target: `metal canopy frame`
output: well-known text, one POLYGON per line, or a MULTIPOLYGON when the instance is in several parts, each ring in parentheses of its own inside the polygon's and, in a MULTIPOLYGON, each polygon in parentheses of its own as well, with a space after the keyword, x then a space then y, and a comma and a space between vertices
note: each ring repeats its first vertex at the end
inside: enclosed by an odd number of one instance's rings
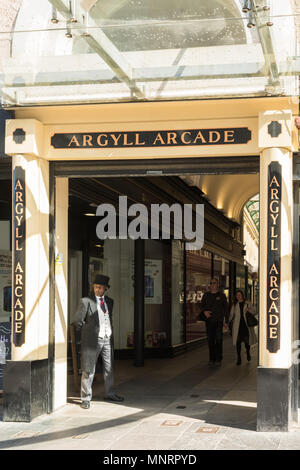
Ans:
MULTIPOLYGON (((201 45, 182 47, 174 46, 170 60, 170 50, 165 49, 141 50, 123 50, 119 43, 115 45, 104 31, 106 27, 111 26, 107 20, 113 12, 125 6, 130 0, 113 0, 100 3, 95 0, 47 0, 52 7, 52 23, 59 22, 58 15, 64 25, 47 29, 27 31, 32 34, 47 32, 50 43, 53 34, 82 40, 90 48, 88 53, 81 53, 45 55, 37 53, 32 55, 26 53, 24 61, 18 55, 8 58, 0 74, 1 93, 4 107, 19 105, 119 101, 139 101, 169 99, 192 99, 230 97, 298 95, 296 78, 300 73, 300 58, 296 57, 296 53, 290 45, 282 56, 276 54, 276 44, 269 4, 269 0, 247 0, 249 15, 231 18, 245 29, 244 34, 248 35, 247 22, 249 28, 256 27, 257 34, 248 42, 230 43, 224 46, 221 42, 214 46, 201 45), (159 59, 151 63, 151 58, 155 53, 159 59), (188 59, 180 60, 188 50, 188 59), (248 57, 243 60, 243 53, 248 57)), ((211 19, 189 19, 188 24, 193 23, 193 29, 198 21, 218 21, 225 18, 211 16, 211 19)), ((177 24, 178 28, 186 26, 185 19, 177 24)), ((126 28, 126 19, 124 24, 115 23, 116 27, 126 28)), ((20 32, 16 30, 11 32, 12 38, 20 32)), ((16 52, 22 39, 17 39, 16 52)), ((231 25, 229 29, 233 31, 236 27, 231 25)), ((177 23, 170 21, 176 28, 177 23)))
POLYGON ((133 94, 138 98, 145 98, 142 90, 138 87, 133 79, 133 74, 131 65, 126 61, 122 55, 97 24, 90 16, 88 11, 84 10, 77 5, 76 11, 74 7, 75 4, 66 0, 49 0, 55 9, 60 12, 65 19, 70 23, 76 23, 76 24, 81 32, 81 36, 87 43, 106 63, 119 79, 125 83, 130 89, 133 94), (92 32, 90 28, 95 28, 92 32))

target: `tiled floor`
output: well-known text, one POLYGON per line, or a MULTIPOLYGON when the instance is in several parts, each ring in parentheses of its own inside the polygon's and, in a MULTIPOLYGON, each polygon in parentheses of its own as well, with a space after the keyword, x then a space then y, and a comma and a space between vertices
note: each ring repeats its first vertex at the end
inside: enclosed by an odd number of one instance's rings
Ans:
POLYGON ((144 367, 138 368, 132 366, 132 361, 116 361, 116 390, 126 398, 122 404, 115 404, 103 401, 103 381, 101 376, 97 376, 93 389, 94 397, 89 410, 84 410, 79 407, 78 393, 72 390, 73 383, 70 379, 68 404, 50 415, 41 416, 30 423, 10 423, 0 422, 0 449, 89 450, 95 449, 102 450, 162 450, 233 449, 300 449, 300 426, 296 426, 288 433, 259 433, 255 431, 256 421, 256 347, 252 349, 253 360, 249 365, 245 360, 241 367, 235 366, 235 356, 230 337, 224 339, 224 358, 222 367, 209 368, 207 364, 207 349, 206 345, 173 359, 147 359, 144 367))

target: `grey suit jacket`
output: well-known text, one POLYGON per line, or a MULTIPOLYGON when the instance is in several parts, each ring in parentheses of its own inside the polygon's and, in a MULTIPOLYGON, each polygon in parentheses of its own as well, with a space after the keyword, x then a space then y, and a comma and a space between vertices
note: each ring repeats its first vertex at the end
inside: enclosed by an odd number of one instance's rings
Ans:
MULTIPOLYGON (((81 329, 81 369, 89 373, 90 373, 94 370, 96 362, 96 354, 100 327, 99 322, 99 318, 96 299, 94 295, 90 295, 81 299, 75 315, 74 323, 75 327, 81 329)), ((112 320, 113 300, 109 297, 105 296, 105 299, 108 309, 112 331, 111 341, 112 355, 113 358, 113 325, 112 320)))

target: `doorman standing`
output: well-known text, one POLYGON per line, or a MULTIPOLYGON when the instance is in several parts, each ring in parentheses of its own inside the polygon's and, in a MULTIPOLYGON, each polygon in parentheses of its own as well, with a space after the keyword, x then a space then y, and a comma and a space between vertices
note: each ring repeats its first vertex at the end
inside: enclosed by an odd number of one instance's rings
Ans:
POLYGON ((76 327, 81 329, 81 368, 82 372, 81 385, 81 407, 85 409, 90 408, 90 403, 92 396, 92 387, 97 361, 100 353, 102 358, 104 379, 105 393, 104 399, 109 401, 120 402, 125 399, 117 395, 112 391, 114 381, 113 360, 113 338, 112 321, 113 299, 103 295, 109 287, 109 277, 102 275, 97 275, 93 285, 93 293, 89 296, 82 298, 76 313, 74 324, 76 327))
POLYGON ((227 300, 225 294, 219 291, 219 283, 217 278, 213 278, 210 283, 210 291, 205 293, 202 298, 200 305, 200 320, 204 320, 206 323, 206 327, 208 340, 209 354, 209 365, 221 365, 222 361, 223 347, 223 332, 224 318, 226 323, 228 326, 229 313, 229 309, 227 300))

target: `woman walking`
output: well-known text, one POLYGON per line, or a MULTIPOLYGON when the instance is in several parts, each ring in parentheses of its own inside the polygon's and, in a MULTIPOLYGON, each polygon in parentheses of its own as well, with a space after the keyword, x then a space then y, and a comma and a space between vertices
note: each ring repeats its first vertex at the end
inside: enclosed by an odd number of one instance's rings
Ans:
POLYGON ((251 362, 250 346, 256 343, 257 339, 256 334, 253 327, 248 327, 246 319, 246 312, 248 311, 253 314, 255 314, 254 308, 252 304, 246 300, 242 290, 236 290, 235 300, 232 306, 229 319, 229 325, 232 321, 232 333, 233 345, 236 346, 237 354, 237 365, 241 365, 241 345, 244 341, 248 362, 251 362))

